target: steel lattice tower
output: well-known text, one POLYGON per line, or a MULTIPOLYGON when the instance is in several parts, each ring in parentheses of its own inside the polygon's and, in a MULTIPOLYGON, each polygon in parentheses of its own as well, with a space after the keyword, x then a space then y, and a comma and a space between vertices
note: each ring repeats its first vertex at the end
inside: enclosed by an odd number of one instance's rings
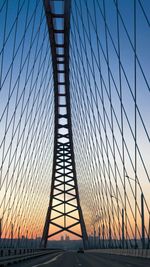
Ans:
POLYGON ((44 0, 44 4, 47 22, 49 33, 52 56, 54 87, 55 115, 54 149, 53 167, 51 189, 50 200, 41 242, 42 246, 46 247, 48 238, 64 231, 66 231, 83 239, 84 247, 87 247, 87 239, 88 241, 86 230, 80 203, 77 181, 73 145, 70 102, 69 81, 69 40, 70 16, 71 0, 57 1, 44 0), (56 231, 49 234, 51 226, 58 227, 56 231), (77 225, 81 227, 81 235, 74 229, 77 225), (58 9, 58 5, 62 7, 58 9), (68 223, 70 219, 72 223, 68 223))

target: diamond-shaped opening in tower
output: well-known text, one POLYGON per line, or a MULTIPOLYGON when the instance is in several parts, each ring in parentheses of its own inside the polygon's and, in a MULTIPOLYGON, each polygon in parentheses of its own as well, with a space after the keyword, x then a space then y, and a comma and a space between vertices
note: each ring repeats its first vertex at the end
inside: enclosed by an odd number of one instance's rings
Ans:
POLYGON ((69 133, 69 130, 65 128, 60 128, 59 130, 58 128, 58 133, 64 135, 69 133))
POLYGON ((68 138, 66 137, 62 137, 60 138, 62 143, 64 144, 68 142, 68 138))
POLYGON ((67 118, 59 118, 59 124, 62 125, 66 125, 68 121, 67 118))

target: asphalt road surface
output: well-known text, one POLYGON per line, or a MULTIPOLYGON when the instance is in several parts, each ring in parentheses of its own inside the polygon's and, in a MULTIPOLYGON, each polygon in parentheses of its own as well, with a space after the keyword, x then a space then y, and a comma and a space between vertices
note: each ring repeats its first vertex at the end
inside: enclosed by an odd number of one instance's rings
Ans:
POLYGON ((83 254, 75 252, 67 251, 69 252, 63 252, 42 256, 41 257, 20 263, 11 265, 13 267, 150 267, 150 259, 146 259, 133 257, 120 256, 116 255, 111 255, 92 252, 86 252, 83 254))

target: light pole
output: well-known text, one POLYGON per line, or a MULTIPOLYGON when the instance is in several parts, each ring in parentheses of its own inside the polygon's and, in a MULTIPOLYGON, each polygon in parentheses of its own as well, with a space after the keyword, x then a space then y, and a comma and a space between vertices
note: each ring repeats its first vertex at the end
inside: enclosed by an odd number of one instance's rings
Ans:
MULTIPOLYGON (((11 249, 13 245, 14 229, 14 225, 15 224, 11 223, 11 249)), ((20 216, 20 214, 19 214, 15 216, 14 221, 15 223, 16 218, 20 216)))
POLYGON ((104 241, 105 235, 105 227, 103 222, 102 229, 102 244, 103 250, 105 247, 104 241))
POLYGON ((18 249, 20 245, 20 225, 18 228, 18 249))
POLYGON ((28 248, 28 230, 27 228, 26 235, 26 248, 28 248))
MULTIPOLYGON (((141 192, 141 235, 142 247, 144 250, 145 246, 145 228, 144 213, 144 196, 143 192, 141 192)), ((127 178, 137 183, 139 186, 141 190, 142 191, 142 189, 140 185, 138 180, 136 178, 136 180, 131 177, 130 178, 127 174, 126 176, 127 178)), ((135 248, 136 248, 138 247, 136 237, 135 235, 135 248)), ((135 227, 137 227, 136 224, 135 227)))
MULTIPOLYGON (((124 240, 125 242, 124 231, 124 209, 122 208, 121 216, 122 218, 122 247, 124 250, 124 242, 125 244, 124 240)), ((114 198, 122 203, 120 199, 112 195, 111 194, 111 198, 114 198)))
POLYGON ((11 227, 11 247, 12 249, 13 241, 13 236, 14 224, 12 222, 11 227))
POLYGON ((126 177, 131 180, 134 181, 135 185, 135 197, 134 195, 135 201, 135 238, 134 236, 135 242, 135 249, 138 248, 137 241, 137 214, 136 207, 136 203, 137 199, 136 201, 137 189, 137 184, 139 184, 138 180, 137 182, 137 177, 135 177, 135 179, 127 175, 124 177, 126 177))
POLYGON ((95 225, 93 225, 94 237, 94 248, 96 248, 96 232, 95 225))
MULTIPOLYGON (((100 215, 96 215, 96 217, 93 223, 92 223, 94 234, 93 236, 94 240, 94 248, 96 248, 96 242, 97 244, 96 239, 96 231, 95 224, 99 222, 99 221, 104 217, 100 215)), ((99 243, 100 245, 100 227, 99 225, 98 230, 99 243)))
POLYGON ((101 242, 100 237, 101 239, 100 235, 101 237, 100 228, 100 224, 98 227, 98 232, 99 244, 99 248, 101 248, 101 242))
POLYGON ((110 214, 109 217, 109 245, 108 243, 109 247, 110 249, 112 245, 112 238, 111 229, 111 225, 110 214))
POLYGON ((33 248, 33 233, 32 231, 31 238, 31 242, 30 247, 33 248))
POLYGON ((145 229, 144 214, 144 196, 142 191, 141 196, 141 222, 142 230, 141 228, 142 234, 142 248, 145 249, 145 229))
POLYGON ((37 250, 38 245, 37 244, 37 232, 36 235, 36 240, 35 247, 37 250))
POLYGON ((92 244, 92 248, 95 248, 95 222, 91 224, 91 225, 93 229, 91 233, 92 238, 91 242, 92 240, 91 246, 92 244))
POLYGON ((124 242, 125 244, 124 239, 125 241, 124 234, 124 209, 122 207, 122 247, 124 250, 124 242))
POLYGON ((150 246, 150 213, 149 215, 149 222, 148 235, 148 242, 147 247, 149 250, 150 246))

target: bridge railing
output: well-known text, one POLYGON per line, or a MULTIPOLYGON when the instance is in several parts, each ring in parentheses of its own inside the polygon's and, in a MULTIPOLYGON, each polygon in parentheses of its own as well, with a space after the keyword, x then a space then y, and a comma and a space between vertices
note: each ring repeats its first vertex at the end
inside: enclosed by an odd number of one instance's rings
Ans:
POLYGON ((6 266, 15 263, 20 262, 26 260, 32 259, 33 258, 42 256, 53 253, 58 253, 61 251, 59 250, 41 249, 7 249, 1 249, 0 252, 0 267, 6 266))
POLYGON ((28 249, 24 248, 10 249, 12 248, 6 249, 6 248, 4 249, 0 249, 0 257, 12 256, 16 255, 20 255, 29 253, 33 253, 40 250, 35 249, 28 249))
POLYGON ((131 256, 137 257, 150 258, 150 249, 93 249, 95 250, 90 250, 88 251, 95 252, 96 252, 108 254, 114 254, 118 255, 131 256))

